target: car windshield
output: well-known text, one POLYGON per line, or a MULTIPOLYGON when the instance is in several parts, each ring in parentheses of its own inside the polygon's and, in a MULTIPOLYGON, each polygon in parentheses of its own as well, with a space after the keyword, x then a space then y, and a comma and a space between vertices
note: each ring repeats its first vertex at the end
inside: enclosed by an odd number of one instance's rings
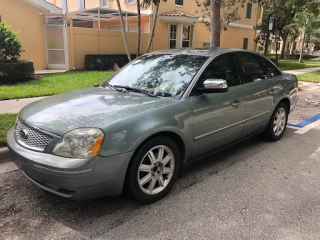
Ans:
POLYGON ((204 56, 190 55, 181 55, 159 54, 152 54, 140 58, 134 61, 122 69, 109 80, 109 84, 115 87, 127 87, 130 91, 130 88, 146 91, 156 96, 171 97, 179 97, 186 88, 196 73, 208 58, 204 56))

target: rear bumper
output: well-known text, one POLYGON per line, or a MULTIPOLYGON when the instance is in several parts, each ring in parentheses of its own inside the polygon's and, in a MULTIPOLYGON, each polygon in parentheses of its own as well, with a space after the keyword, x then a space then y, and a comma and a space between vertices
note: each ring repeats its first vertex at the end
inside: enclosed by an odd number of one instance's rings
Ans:
POLYGON ((298 100, 298 87, 297 87, 291 91, 290 94, 290 113, 292 112, 297 104, 298 100))
POLYGON ((14 140, 13 129, 11 129, 7 135, 8 146, 11 153, 12 159, 26 178, 39 187, 60 196, 75 199, 91 199, 106 196, 112 196, 121 194, 127 169, 133 152, 125 153, 108 157, 96 156, 89 159, 73 159, 56 156, 49 154, 32 151, 22 147, 14 140))

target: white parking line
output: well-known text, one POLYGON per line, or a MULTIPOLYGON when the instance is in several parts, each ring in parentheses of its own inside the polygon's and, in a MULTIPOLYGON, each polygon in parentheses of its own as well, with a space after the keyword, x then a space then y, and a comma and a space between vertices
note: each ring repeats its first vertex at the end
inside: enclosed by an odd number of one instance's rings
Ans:
POLYGON ((11 161, 9 162, 8 162, 0 164, 0 175, 7 173, 8 173, 18 170, 18 167, 11 161))
POLYGON ((295 133, 300 134, 304 134, 311 130, 311 129, 315 128, 320 125, 320 119, 302 128, 295 132, 295 133))
POLYGON ((301 129, 300 128, 292 126, 287 125, 287 128, 299 130, 297 129, 301 129))

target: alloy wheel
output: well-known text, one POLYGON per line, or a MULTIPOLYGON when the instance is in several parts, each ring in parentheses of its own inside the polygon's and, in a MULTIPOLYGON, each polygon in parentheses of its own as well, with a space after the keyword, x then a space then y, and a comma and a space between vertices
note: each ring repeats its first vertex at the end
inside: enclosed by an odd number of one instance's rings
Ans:
POLYGON ((158 145, 149 150, 142 160, 139 167, 138 172, 138 183, 140 188, 145 194, 152 195, 158 194, 166 188, 170 182, 174 173, 175 167, 175 160, 174 155, 171 149, 164 145, 158 145))
POLYGON ((281 135, 285 128, 286 122, 286 110, 282 107, 278 109, 277 113, 276 113, 274 118, 273 129, 274 133, 276 136, 280 136, 281 135))

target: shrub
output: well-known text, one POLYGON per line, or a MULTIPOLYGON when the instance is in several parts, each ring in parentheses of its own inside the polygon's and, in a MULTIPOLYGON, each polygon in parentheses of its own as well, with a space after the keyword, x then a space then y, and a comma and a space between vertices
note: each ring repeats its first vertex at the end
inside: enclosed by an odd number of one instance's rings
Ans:
MULTIPOLYGON (((127 64, 129 62, 126 54, 114 54, 112 55, 102 54, 100 55, 85 55, 85 60, 84 64, 85 70, 109 70, 113 69, 113 66, 116 62, 120 68, 127 64)), ((134 59, 136 55, 131 55, 132 59, 134 59)))
MULTIPOLYGON (((299 60, 300 56, 300 54, 287 54, 286 52, 285 57, 285 59, 299 60)), ((309 60, 314 58, 318 58, 318 56, 312 55, 310 55, 304 54, 303 59, 305 60, 309 60)), ((271 54, 267 56, 270 58, 276 58, 276 55, 275 54, 271 54)), ((278 56, 280 59, 280 54, 278 56)))
POLYGON ((0 60, 5 60, 7 59, 16 60, 20 57, 20 53, 25 51, 21 49, 21 45, 20 41, 17 36, 18 32, 12 31, 10 26, 5 22, 0 22, 0 60))
POLYGON ((19 81, 26 80, 31 77, 33 76, 34 72, 33 62, 24 60, 15 61, 3 60, 5 61, 0 61, 0 84, 14 83, 19 81))

